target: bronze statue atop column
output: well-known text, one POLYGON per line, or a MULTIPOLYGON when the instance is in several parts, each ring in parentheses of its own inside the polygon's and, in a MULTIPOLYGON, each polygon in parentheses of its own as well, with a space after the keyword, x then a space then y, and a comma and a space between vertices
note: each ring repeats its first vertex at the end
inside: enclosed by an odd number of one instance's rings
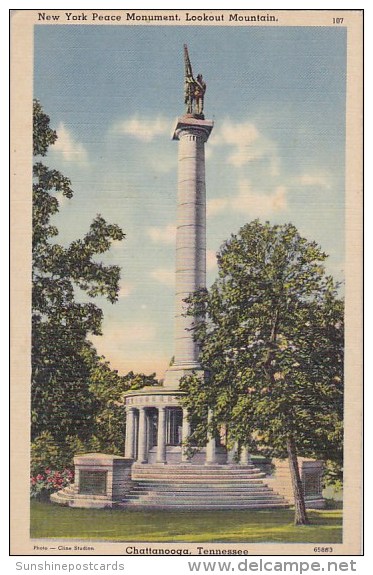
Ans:
POLYGON ((206 89, 206 84, 203 79, 202 74, 198 74, 196 79, 194 78, 188 52, 187 45, 184 45, 185 78, 185 95, 186 113, 189 115, 194 115, 203 118, 204 96, 206 89))

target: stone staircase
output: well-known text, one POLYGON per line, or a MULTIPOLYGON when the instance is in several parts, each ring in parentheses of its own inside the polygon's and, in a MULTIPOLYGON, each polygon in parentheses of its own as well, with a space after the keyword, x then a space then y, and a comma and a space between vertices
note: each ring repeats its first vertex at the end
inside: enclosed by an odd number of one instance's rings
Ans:
POLYGON ((59 491, 52 494, 51 494, 50 498, 51 502, 60 504, 61 505, 69 505, 73 502, 75 493, 76 493, 75 486, 74 484, 70 484, 59 491))
POLYGON ((265 474, 251 464, 243 466, 239 465, 199 465, 183 464, 179 465, 135 464, 132 468, 133 487, 129 493, 118 506, 127 508, 204 510, 231 509, 253 509, 284 508, 290 506, 284 498, 273 491, 263 480, 265 474))

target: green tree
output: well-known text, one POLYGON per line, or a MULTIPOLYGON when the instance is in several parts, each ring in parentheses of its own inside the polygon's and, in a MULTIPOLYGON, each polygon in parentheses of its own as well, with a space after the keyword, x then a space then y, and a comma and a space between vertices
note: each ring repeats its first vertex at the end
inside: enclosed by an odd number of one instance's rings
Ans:
POLYGON ((99 446, 99 450, 108 453, 123 455, 125 440, 125 393, 131 390, 139 389, 145 386, 151 386, 159 384, 154 375, 136 374, 132 371, 123 376, 119 375, 117 370, 112 370, 108 362, 102 357, 99 358, 89 350, 91 357, 92 369, 90 375, 90 384, 89 389, 96 400, 97 406, 94 417, 92 432, 97 440, 99 446))
POLYGON ((279 458, 288 457, 295 501, 295 524, 304 524, 308 522, 298 464, 297 454, 329 460, 339 467, 342 463, 343 379, 343 301, 338 298, 336 285, 326 273, 323 263, 326 257, 317 244, 301 237, 293 225, 272 226, 256 221, 246 225, 223 245, 218 256, 219 275, 210 290, 201 290, 189 298, 189 313, 200 317, 193 329, 200 346, 202 364, 208 373, 204 379, 195 374, 182 382, 182 388, 188 392, 184 401, 196 421, 191 443, 203 444, 206 437, 206 405, 214 411, 210 431, 217 433, 221 426, 227 427, 229 440, 279 458))
POLYGON ((50 145, 54 144, 57 138, 56 132, 50 128, 50 121, 38 101, 34 101, 33 136, 33 150, 35 158, 33 169, 32 307, 32 386, 31 390, 32 424, 32 440, 49 431, 57 442, 63 446, 67 437, 76 437, 83 440, 89 437, 98 401, 88 387, 92 366, 86 357, 92 346, 87 339, 90 334, 101 335, 102 310, 89 299, 101 295, 113 303, 118 299, 120 272, 119 266, 105 265, 96 258, 108 251, 113 240, 121 240, 126 236, 118 225, 108 224, 99 214, 93 221, 86 235, 64 247, 56 242, 58 230, 52 223, 53 216, 59 211, 58 194, 70 199, 73 195, 70 180, 56 170, 49 168, 40 161, 40 156, 45 156, 50 145), (87 295, 78 298, 79 292, 87 295))

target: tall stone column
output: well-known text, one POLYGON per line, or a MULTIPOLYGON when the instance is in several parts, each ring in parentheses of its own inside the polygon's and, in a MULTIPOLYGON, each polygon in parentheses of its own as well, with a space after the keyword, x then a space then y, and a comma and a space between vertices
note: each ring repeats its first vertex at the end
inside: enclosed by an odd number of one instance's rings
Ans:
POLYGON ((138 442, 138 457, 137 461, 140 463, 147 463, 148 456, 147 451, 147 427, 145 407, 139 407, 139 419, 138 442))
POLYGON ((126 411, 126 425, 125 448, 125 457, 132 459, 134 458, 135 451, 134 440, 134 427, 135 423, 134 408, 130 407, 126 411))
POLYGON ((157 463, 166 463, 166 408, 162 406, 158 408, 158 424, 157 445, 157 463))
POLYGON ((193 334, 190 330, 196 318, 189 316, 185 317, 186 305, 184 301, 190 294, 206 285, 206 200, 205 177, 205 160, 204 147, 213 127, 213 122, 186 115, 179 119, 172 139, 179 140, 178 171, 178 197, 176 247, 175 333, 174 339, 175 343, 174 364, 166 373, 164 386, 178 390, 180 379, 190 371, 201 369, 198 360, 198 349, 193 339, 193 334))

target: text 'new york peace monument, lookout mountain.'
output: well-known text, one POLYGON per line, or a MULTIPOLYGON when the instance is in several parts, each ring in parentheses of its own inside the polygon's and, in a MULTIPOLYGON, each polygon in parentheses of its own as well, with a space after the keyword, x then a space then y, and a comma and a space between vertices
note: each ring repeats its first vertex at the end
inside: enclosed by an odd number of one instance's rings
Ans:
MULTIPOLYGON (((227 449, 219 435, 207 434, 205 447, 191 453, 186 447, 191 430, 188 411, 181 405, 180 379, 195 372, 202 378, 206 377, 199 362, 199 353, 191 328, 198 318, 186 314, 185 299, 194 292, 206 286, 206 211, 205 146, 213 128, 213 122, 204 117, 206 83, 201 73, 194 77, 187 47, 184 46, 185 79, 184 88, 185 112, 176 122, 172 139, 178 142, 178 168, 174 350, 174 361, 166 372, 163 384, 126 393, 126 432, 124 457, 105 454, 91 453, 75 457, 75 483, 52 496, 52 501, 76 507, 105 507, 180 508, 195 509, 272 508, 288 506, 291 492, 290 478, 282 475, 269 477, 270 463, 260 468, 254 466, 246 446, 241 446, 239 461, 227 449)), ((316 488, 308 502, 316 507, 322 501, 320 485, 321 462, 304 462, 315 479, 316 488)))

